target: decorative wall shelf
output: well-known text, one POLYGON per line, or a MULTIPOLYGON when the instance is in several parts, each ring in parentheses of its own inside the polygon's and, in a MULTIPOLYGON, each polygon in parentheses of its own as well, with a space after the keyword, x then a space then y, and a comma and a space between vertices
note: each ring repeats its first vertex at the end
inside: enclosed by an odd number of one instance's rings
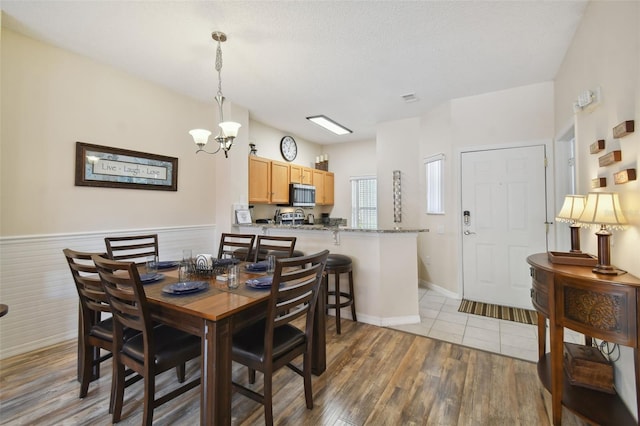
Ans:
POLYGON ((616 138, 620 138, 634 132, 634 120, 629 120, 621 123, 613 128, 613 137, 616 138))
POLYGON ((591 187, 594 188, 602 188, 607 186, 606 183, 606 178, 604 177, 599 177, 591 180, 591 187))
POLYGON ((615 184, 623 184, 637 179, 636 174, 636 169, 627 169, 613 174, 615 184))
POLYGON ((597 153, 605 149, 605 140, 603 139, 600 140, 598 140, 594 143, 590 145, 590 153, 593 154, 597 153))
POLYGON ((620 150, 614 150, 616 151, 612 151, 607 154, 603 156, 599 157, 599 166, 602 167, 610 165, 615 163, 621 161, 622 157, 621 152, 620 150))

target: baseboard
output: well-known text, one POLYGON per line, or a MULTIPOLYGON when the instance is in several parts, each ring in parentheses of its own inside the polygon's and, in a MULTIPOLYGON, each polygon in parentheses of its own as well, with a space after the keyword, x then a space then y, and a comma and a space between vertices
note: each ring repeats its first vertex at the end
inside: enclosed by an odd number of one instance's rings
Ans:
POLYGON ((460 300, 462 299, 462 296, 456 292, 451 291, 436 284, 420 280, 420 287, 427 288, 437 292, 449 298, 460 300))

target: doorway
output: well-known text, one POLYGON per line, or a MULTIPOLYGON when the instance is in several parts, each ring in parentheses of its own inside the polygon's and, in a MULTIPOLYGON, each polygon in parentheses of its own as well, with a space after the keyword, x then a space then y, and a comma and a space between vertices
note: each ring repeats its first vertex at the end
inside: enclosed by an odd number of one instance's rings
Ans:
POLYGON ((527 146, 518 146, 466 152, 461 153, 461 173, 462 251, 463 269, 462 274, 464 299, 515 307, 532 308, 530 294, 531 281, 526 261, 527 255, 547 251, 547 207, 546 148, 544 144, 527 146))

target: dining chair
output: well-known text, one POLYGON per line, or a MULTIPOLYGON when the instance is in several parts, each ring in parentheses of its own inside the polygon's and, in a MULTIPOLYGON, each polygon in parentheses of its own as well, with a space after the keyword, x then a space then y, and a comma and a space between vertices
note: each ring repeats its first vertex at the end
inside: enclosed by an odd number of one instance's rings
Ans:
POLYGON ((159 255, 158 234, 151 234, 149 235, 141 235, 117 237, 105 237, 105 243, 108 257, 113 260, 124 261, 134 261, 138 264, 144 264, 148 256, 159 255))
MULTIPOLYGON (((88 392, 89 383, 100 377, 100 363, 112 357, 113 339, 113 317, 103 319, 102 316, 111 313, 106 294, 103 289, 97 269, 91 257, 97 254, 105 256, 102 254, 76 251, 68 248, 63 250, 71 272, 78 294, 80 303, 78 341, 78 376, 81 383, 79 398, 85 398, 88 392), (108 352, 101 356, 101 350, 108 352)), ((123 332, 124 338, 130 338, 138 332, 128 329, 123 332)))
POLYGON ((249 261, 253 255, 253 247, 256 236, 253 234, 242 234, 222 233, 221 235, 218 253, 218 258, 221 259, 224 253, 230 253, 237 258, 244 261, 249 261))
POLYGON ((120 421, 126 384, 125 379, 125 369, 129 368, 145 379, 143 424, 151 426, 154 409, 200 384, 200 376, 157 398, 155 390, 155 376, 174 367, 179 371, 179 383, 185 383, 184 366, 186 362, 199 356, 201 352, 201 337, 187 333, 166 325, 154 325, 146 297, 140 278, 136 263, 115 261, 95 254, 92 258, 98 270, 114 319, 113 377, 112 382, 113 413, 112 418, 113 423, 120 421), (124 327, 139 330, 139 334, 126 341, 122 339, 124 327))
POLYGON ((313 324, 317 300, 326 261, 329 251, 325 250, 316 254, 286 259, 277 259, 265 318, 260 321, 238 331, 232 336, 232 360, 249 368, 250 383, 255 383, 255 371, 263 372, 263 395, 234 381, 233 388, 240 393, 264 405, 266 425, 273 425, 272 392, 272 375, 279 369, 286 366, 303 377, 305 398, 307 408, 313 408, 313 401, 311 375, 311 367, 313 324), (290 363, 301 354, 303 356, 302 369, 290 363))
POLYGON ((254 255, 254 261, 263 260, 265 259, 267 255, 274 255, 278 258, 288 258, 293 257, 297 237, 271 236, 259 235, 257 238, 255 254, 254 255))

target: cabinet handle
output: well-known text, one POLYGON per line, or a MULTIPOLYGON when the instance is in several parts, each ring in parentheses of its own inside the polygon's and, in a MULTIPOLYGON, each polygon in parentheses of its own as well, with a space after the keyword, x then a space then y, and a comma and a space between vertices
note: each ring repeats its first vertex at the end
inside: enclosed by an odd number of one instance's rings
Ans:
POLYGON ((535 278, 535 269, 532 267, 530 267, 530 276, 533 278, 535 278))

